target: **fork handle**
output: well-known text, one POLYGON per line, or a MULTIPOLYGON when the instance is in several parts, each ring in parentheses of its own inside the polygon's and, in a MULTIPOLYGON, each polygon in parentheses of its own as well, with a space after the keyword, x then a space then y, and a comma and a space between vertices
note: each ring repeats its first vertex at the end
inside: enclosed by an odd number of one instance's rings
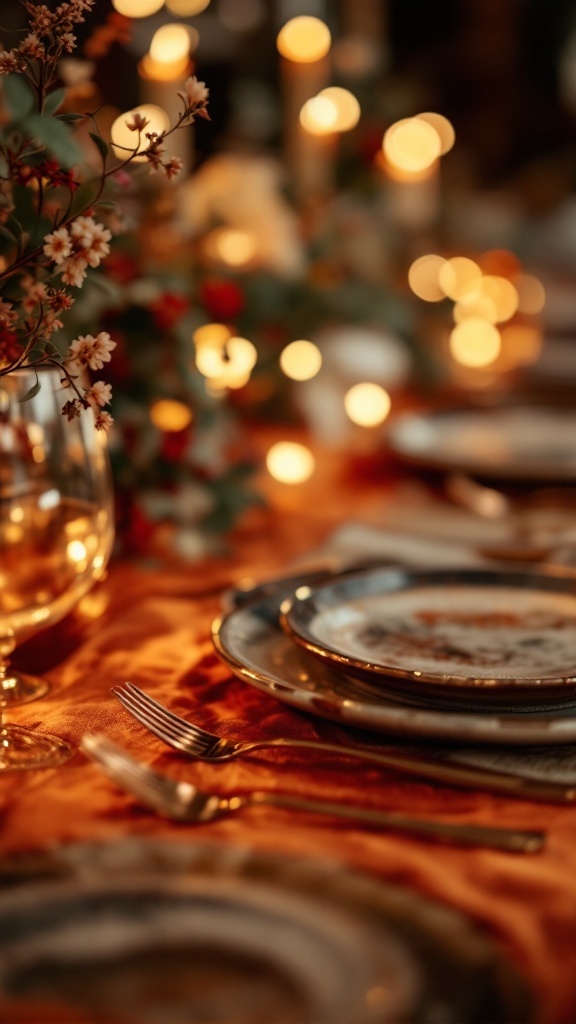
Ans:
POLYGON ((446 783, 461 788, 470 788, 502 793, 543 802, 568 804, 576 802, 576 787, 558 783, 518 776, 485 768, 472 767, 452 761, 393 753, 381 753, 319 741, 284 738, 262 740, 239 744, 239 753, 246 753, 256 749, 272 747, 299 747, 334 753, 390 768, 424 779, 446 783))
POLYGON ((535 853, 543 847, 545 840, 545 832, 506 829, 470 824, 455 824, 415 818, 392 812, 383 812, 337 803, 303 799, 277 793, 263 792, 253 792, 245 801, 250 805, 271 805, 339 817, 438 841, 468 846, 484 847, 504 851, 520 853, 535 853))

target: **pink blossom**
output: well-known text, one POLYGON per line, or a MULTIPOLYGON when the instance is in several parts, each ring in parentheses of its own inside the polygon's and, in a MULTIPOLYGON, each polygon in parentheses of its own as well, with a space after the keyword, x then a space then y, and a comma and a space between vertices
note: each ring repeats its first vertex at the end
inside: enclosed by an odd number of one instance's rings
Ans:
POLYGON ((141 132, 149 123, 149 119, 143 115, 138 111, 133 112, 131 120, 125 122, 130 131, 141 132))
POLYGON ((173 156, 167 162, 162 164, 163 170, 168 180, 170 180, 178 174, 182 170, 183 162, 180 158, 173 156))
POLYGON ((108 332, 100 332, 95 339, 92 335, 80 336, 71 343, 69 350, 69 356, 75 366, 80 368, 87 367, 93 370, 101 370, 105 362, 109 362, 111 358, 110 352, 116 347, 116 342, 112 341, 108 332))

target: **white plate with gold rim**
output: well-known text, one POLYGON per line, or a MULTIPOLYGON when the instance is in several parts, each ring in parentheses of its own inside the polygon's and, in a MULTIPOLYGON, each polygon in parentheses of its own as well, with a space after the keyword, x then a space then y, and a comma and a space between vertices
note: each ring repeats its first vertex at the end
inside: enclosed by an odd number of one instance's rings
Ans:
POLYGON ((387 735, 414 739, 447 740, 462 744, 522 745, 576 744, 576 709, 519 713, 469 711, 456 711, 411 705, 386 692, 380 681, 378 685, 343 673, 320 661, 295 644, 279 625, 279 606, 283 596, 274 595, 240 606, 213 623, 212 636, 216 651, 236 676, 251 686, 299 710, 348 726, 370 730, 387 735))

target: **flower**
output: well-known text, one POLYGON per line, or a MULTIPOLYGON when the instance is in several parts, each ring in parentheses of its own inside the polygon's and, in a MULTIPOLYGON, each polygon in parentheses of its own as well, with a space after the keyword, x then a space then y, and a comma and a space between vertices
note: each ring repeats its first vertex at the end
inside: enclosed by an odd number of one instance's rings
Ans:
POLYGON ((109 213, 111 188, 125 189, 128 169, 136 156, 146 159, 150 170, 160 171, 170 180, 182 169, 182 162, 166 150, 172 132, 192 123, 196 116, 206 117, 207 88, 194 78, 188 80, 181 96, 182 108, 173 126, 159 133, 144 133, 149 121, 136 112, 127 126, 136 133, 135 146, 115 161, 106 142, 100 137, 93 114, 67 113, 65 91, 60 89, 59 62, 76 48, 76 28, 93 8, 96 0, 66 0, 53 8, 28 0, 20 0, 29 20, 20 42, 0 53, 0 75, 4 80, 0 95, 0 364, 0 378, 20 368, 55 364, 61 368, 63 386, 70 389, 71 397, 64 403, 63 414, 72 420, 84 409, 93 408, 98 429, 108 430, 113 420, 101 407, 111 400, 111 386, 102 381, 80 385, 79 371, 98 371, 109 361, 116 344, 106 331, 78 336, 65 351, 60 336, 67 314, 92 270, 108 257, 113 233, 121 223, 118 213, 109 213), (83 160, 75 134, 77 122, 85 122, 102 160, 99 172, 83 160))

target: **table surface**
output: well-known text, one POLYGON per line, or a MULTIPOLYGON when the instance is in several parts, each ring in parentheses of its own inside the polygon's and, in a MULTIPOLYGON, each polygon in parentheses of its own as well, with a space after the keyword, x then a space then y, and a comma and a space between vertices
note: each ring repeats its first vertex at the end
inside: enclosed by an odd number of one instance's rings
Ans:
POLYGON ((285 570, 290 561, 325 541, 334 528, 351 517, 377 526, 383 507, 394 488, 393 474, 378 461, 323 452, 314 478, 297 488, 267 482, 269 507, 252 511, 229 539, 228 550, 201 563, 149 567, 120 561, 111 563, 107 576, 66 620, 23 645, 17 661, 29 671, 42 672, 52 685, 47 698, 12 710, 9 721, 55 733, 76 744, 85 731, 102 731, 154 766, 226 795, 254 788, 288 791, 319 799, 340 798, 349 802, 456 822, 545 829, 549 837, 544 852, 527 856, 430 844, 415 838, 367 830, 317 817, 270 808, 254 810, 201 826, 180 826, 160 819, 121 791, 79 753, 61 768, 9 774, 0 779, 0 853, 4 856, 53 848, 78 841, 104 841, 133 836, 248 844, 257 849, 301 855, 338 857, 352 867, 415 889, 462 911, 487 930, 533 986, 539 1024, 571 1024, 576 1018, 576 808, 567 808, 435 785, 394 772, 303 750, 271 750, 220 765, 193 763, 166 749, 123 711, 108 691, 111 686, 128 679, 209 729, 234 738, 283 735, 345 741, 351 735, 331 722, 309 718, 236 680, 215 654, 210 639, 210 623, 219 614, 222 589, 245 575, 258 577, 285 570))

